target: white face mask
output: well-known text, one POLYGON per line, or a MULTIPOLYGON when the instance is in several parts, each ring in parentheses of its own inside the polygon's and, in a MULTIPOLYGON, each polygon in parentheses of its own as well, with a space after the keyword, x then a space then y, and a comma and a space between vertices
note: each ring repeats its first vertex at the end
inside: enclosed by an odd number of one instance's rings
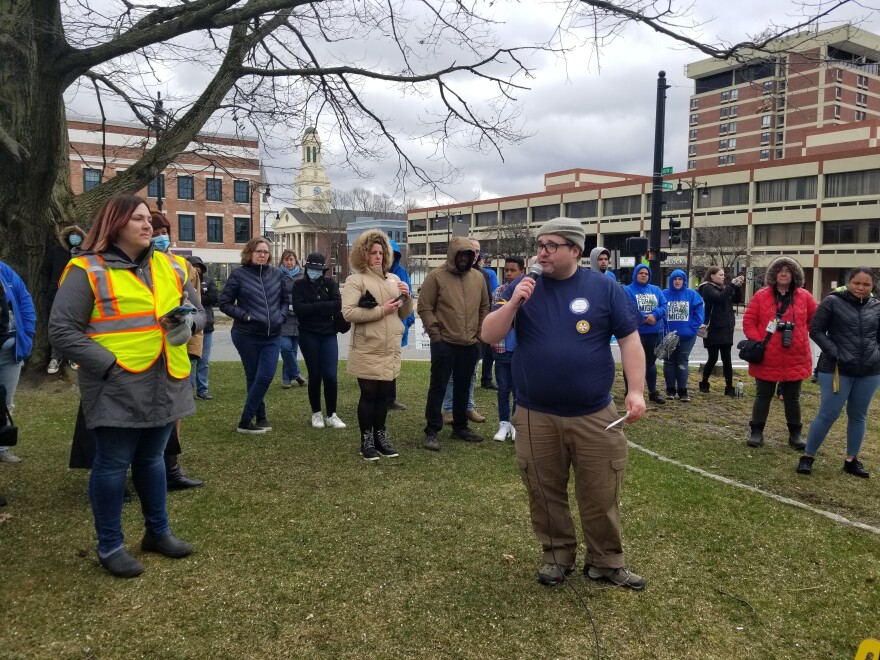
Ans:
POLYGON ((68 236, 68 241, 71 246, 76 247, 82 244, 82 237, 78 234, 73 233, 68 236))

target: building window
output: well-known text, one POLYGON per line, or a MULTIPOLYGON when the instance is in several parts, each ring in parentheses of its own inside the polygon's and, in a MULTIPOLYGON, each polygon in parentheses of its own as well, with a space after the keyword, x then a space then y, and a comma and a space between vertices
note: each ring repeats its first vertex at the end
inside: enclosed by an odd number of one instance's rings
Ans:
POLYGON ((815 223, 810 221, 805 223, 783 223, 768 225, 756 225, 754 229, 754 242, 756 246, 773 246, 792 245, 796 246, 813 245, 815 240, 815 223))
POLYGON ((731 165, 735 164, 736 160, 736 155, 734 154, 728 154, 727 159, 727 165, 731 165))
POLYGON ((690 104, 690 109, 695 110, 699 108, 699 99, 695 98, 692 98, 690 104))
POLYGON ((858 75, 857 78, 857 86, 861 88, 867 88, 868 86, 868 77, 864 75, 858 75))
POLYGON ((498 224, 498 215, 496 211, 489 211, 487 212, 482 212, 475 214, 474 219, 475 226, 481 227, 490 226, 494 226, 498 224))
POLYGON ((776 118, 776 128, 783 127, 785 123, 785 117, 783 114, 779 114, 776 118))
POLYGON ((728 147, 731 151, 732 150, 736 149, 737 142, 737 138, 732 138, 728 140, 728 147))
POLYGON ((560 204, 555 204, 553 205, 549 205, 537 206, 532 208, 532 221, 537 222, 542 222, 542 223, 554 218, 559 217, 560 213, 560 204))
POLYGON ((784 110, 786 105, 785 97, 781 97, 777 99, 777 110, 784 110))
POLYGON ((165 198, 164 174, 160 174, 148 183, 147 190, 147 197, 157 198, 160 197, 165 198))
POLYGON ((783 149, 776 149, 775 152, 775 159, 782 159, 783 157, 783 149))
POLYGON ((763 84, 763 93, 764 95, 768 95, 772 93, 773 91, 773 82, 771 81, 765 81, 763 84))
POLYGON ((222 179, 218 178, 206 178, 206 201, 222 201, 222 179))
POLYGON ((247 243, 250 239, 250 218, 246 217, 234 217, 234 243, 241 244, 247 243))
POLYGON ((693 144, 689 145, 688 152, 688 156, 696 156, 697 154, 697 146, 693 144))
POLYGON ((867 94, 861 93, 857 93, 856 96, 856 105, 864 106, 867 105, 867 94))
POLYGON ((854 244, 877 243, 880 239, 880 220, 858 220, 827 222, 823 222, 823 244, 836 244, 847 243, 854 244))
POLYGON ((691 129, 689 133, 689 140, 696 140, 698 136, 698 130, 696 129, 691 129))
POLYGON ((177 176, 177 197, 181 200, 194 200, 194 180, 192 176, 177 176))
POLYGON ((771 116, 767 115, 761 117, 761 126, 763 127, 767 127, 771 126, 771 116))
POLYGON ((718 161, 717 162, 719 166, 723 166, 727 164, 727 157, 723 155, 718 157, 718 161))
POLYGON ((769 145, 770 139, 770 133, 768 132, 762 132, 760 136, 760 144, 763 145, 769 145))
POLYGON ((733 134, 737 132, 737 122, 735 121, 731 121, 728 125, 728 133, 733 134))
POLYGON ((721 151, 726 151, 728 147, 728 141, 727 139, 723 139, 719 141, 719 145, 718 150, 721 151))
POLYGON ((623 197, 613 198, 603 200, 603 216, 628 215, 637 215, 641 213, 641 195, 632 195, 623 197))
POLYGON ((696 197, 698 208, 706 208, 722 206, 745 205, 749 203, 749 183, 741 183, 709 187, 705 196, 701 194, 696 197))
POLYGON ((426 255, 426 245, 422 243, 416 243, 414 244, 408 244, 408 250, 410 255, 426 255))
POLYGON ((843 73, 842 69, 835 69, 835 73, 834 78, 838 81, 842 81, 843 79, 843 73))
POLYGON ((866 116, 865 112, 860 110, 856 110, 855 113, 855 121, 860 121, 865 120, 866 116))
POLYGON ((83 171, 83 191, 86 192, 90 191, 101 183, 101 171, 96 169, 86 168, 83 171))
POLYGON ((214 243, 223 243, 223 216, 207 216, 206 220, 207 228, 207 242, 214 243))
POLYGON ((195 216, 191 214, 182 214, 178 216, 178 236, 180 241, 189 242, 195 242, 195 216))
POLYGON ((835 92, 834 96, 835 100, 841 100, 842 92, 840 85, 835 87, 835 92))
POLYGON ((760 160, 768 160, 769 158, 769 150, 767 149, 761 149, 759 155, 760 160))
POLYGON ((722 107, 720 110, 720 119, 724 119, 728 117, 729 108, 727 107, 722 107))
POLYGON ((427 231, 427 219, 415 219, 410 221, 410 232, 422 232, 427 231))
POLYGON ((430 255, 446 255, 448 250, 448 242, 432 242, 430 245, 430 255))
POLYGON ((689 160, 688 163, 688 170, 692 170, 696 169, 697 163, 696 165, 696 160, 689 160))
POLYGON ((730 91, 730 101, 734 101, 738 100, 738 89, 734 89, 730 91))
POLYGON ((690 117, 690 125, 694 125, 698 123, 698 114, 691 114, 690 117))
POLYGON ((449 231, 449 217, 446 215, 441 215, 430 219, 430 227, 432 231, 440 231, 438 230, 449 231))
POLYGON ((776 133, 776 144, 783 144, 784 142, 784 133, 780 131, 776 133))
POLYGON ((237 203, 245 204, 249 202, 250 188, 250 182, 247 180, 234 180, 234 202, 237 203))
POLYGON ((719 126, 719 135, 726 135, 728 131, 728 124, 726 123, 721 123, 719 126))
POLYGON ((840 119, 841 110, 841 106, 839 105, 834 105, 834 109, 833 110, 835 119, 840 119))
POLYGON ((501 221, 503 225, 512 224, 523 224, 527 222, 527 209, 523 206, 522 208, 508 209, 502 211, 501 217, 501 221))
MULTIPOLYGON (((756 185, 756 203, 767 203, 815 199, 817 192, 817 176, 807 176, 759 182, 756 185)), ((768 150, 762 150, 760 158, 765 159, 765 152, 769 158, 768 150)))
POLYGON ((880 194, 880 168, 870 170, 830 174, 825 176, 825 197, 844 197, 880 194))
POLYGON ((579 219, 596 217, 598 214, 598 200, 588 200, 584 201, 572 202, 566 204, 566 217, 579 219))
POLYGON ((732 117, 736 117, 738 113, 737 106, 734 105, 729 107, 729 117, 734 118, 732 117))
POLYGON ((728 91, 722 91, 720 97, 720 103, 725 103, 729 102, 730 98, 730 92, 728 91))

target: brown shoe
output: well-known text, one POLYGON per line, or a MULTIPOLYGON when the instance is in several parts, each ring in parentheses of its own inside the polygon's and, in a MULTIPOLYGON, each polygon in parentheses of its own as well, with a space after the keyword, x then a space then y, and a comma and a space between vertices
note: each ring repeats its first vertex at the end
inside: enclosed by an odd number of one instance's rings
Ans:
POLYGON ((485 417, 475 410, 467 411, 467 418, 472 421, 476 423, 482 423, 486 421, 485 417))
POLYGON ((450 412, 444 412, 443 415, 443 420, 444 424, 451 425, 453 422, 453 414, 450 412))

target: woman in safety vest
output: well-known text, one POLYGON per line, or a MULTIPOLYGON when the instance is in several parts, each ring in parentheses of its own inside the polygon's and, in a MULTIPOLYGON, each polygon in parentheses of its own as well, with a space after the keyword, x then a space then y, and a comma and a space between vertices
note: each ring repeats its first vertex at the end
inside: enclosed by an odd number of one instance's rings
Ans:
POLYGON ((142 198, 123 194, 109 199, 101 208, 82 246, 82 252, 66 267, 49 321, 50 342, 79 365, 78 378, 86 425, 95 432, 96 452, 88 490, 98 538, 97 553, 101 565, 116 577, 135 577, 143 571, 143 565, 126 551, 120 522, 127 470, 131 468, 133 483, 140 499, 146 531, 140 549, 179 559, 191 553, 192 546, 171 534, 166 509, 166 482, 163 452, 175 420, 194 414, 195 407, 189 382, 190 363, 185 343, 205 325, 198 294, 175 259, 153 249, 150 211, 142 198))

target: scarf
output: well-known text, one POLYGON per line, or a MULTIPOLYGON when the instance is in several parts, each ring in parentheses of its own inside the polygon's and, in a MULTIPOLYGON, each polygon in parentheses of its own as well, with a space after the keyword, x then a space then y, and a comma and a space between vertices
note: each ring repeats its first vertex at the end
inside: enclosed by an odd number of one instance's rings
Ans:
POLYGON ((283 274, 291 278, 295 278, 300 274, 301 270, 299 264, 296 264, 293 269, 289 269, 281 263, 278 268, 283 272, 283 274))

